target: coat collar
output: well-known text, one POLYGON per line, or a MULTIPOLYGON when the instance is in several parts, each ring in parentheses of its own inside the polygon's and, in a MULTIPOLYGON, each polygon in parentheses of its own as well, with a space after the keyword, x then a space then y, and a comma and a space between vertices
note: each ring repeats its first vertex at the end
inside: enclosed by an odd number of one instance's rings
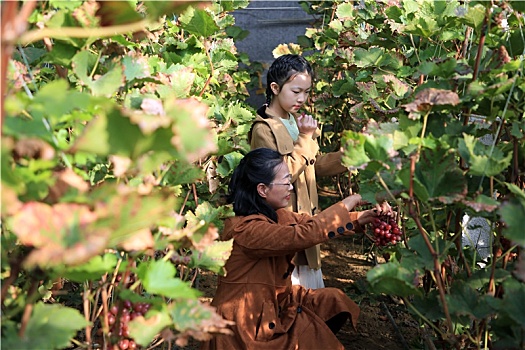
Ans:
POLYGON ((266 105, 264 105, 256 111, 258 115, 253 124, 254 125, 259 122, 266 123, 270 128, 275 138, 276 143, 277 147, 277 151, 282 155, 286 155, 291 153, 294 149, 294 144, 292 139, 286 127, 283 123, 280 118, 277 117, 270 114, 266 113, 266 105))

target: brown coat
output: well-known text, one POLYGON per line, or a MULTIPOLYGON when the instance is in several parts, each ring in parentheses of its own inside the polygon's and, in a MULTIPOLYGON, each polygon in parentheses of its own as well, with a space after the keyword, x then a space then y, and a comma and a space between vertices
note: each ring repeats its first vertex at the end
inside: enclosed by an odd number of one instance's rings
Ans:
MULTIPOLYGON (((312 139, 303 134, 299 134, 298 141, 294 142, 285 126, 279 118, 267 114, 268 118, 257 117, 252 127, 249 137, 252 149, 264 147, 276 150, 284 156, 291 174, 294 189, 288 209, 298 213, 305 213, 314 215, 320 212, 318 201, 316 176, 332 176, 343 172, 347 170, 341 163, 342 152, 335 152, 319 155, 319 146, 316 139, 321 133, 317 132, 312 139)), ((309 268, 315 269, 321 267, 320 246, 316 245, 304 251, 309 268)))
POLYGON ((273 350, 300 349, 345 349, 324 322, 341 313, 349 313, 355 328, 360 308, 340 290, 333 288, 325 288, 317 290, 306 289, 301 286, 292 286, 291 275, 293 269, 292 258, 295 252, 325 241, 336 236, 351 234, 356 223, 341 201, 314 217, 281 209, 277 211, 279 224, 262 215, 227 218, 222 236, 223 240, 234 239, 232 253, 225 266, 227 275, 219 278, 218 287, 212 304, 224 318, 237 324, 233 326, 234 336, 218 334, 211 341, 203 343, 202 349, 269 349, 273 350))

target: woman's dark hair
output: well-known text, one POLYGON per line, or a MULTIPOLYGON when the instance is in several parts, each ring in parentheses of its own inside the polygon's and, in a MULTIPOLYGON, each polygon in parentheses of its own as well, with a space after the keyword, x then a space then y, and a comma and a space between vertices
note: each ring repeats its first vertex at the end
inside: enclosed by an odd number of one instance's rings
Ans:
POLYGON ((278 57, 272 64, 269 69, 267 74, 266 91, 266 104, 269 105, 273 96, 273 93, 271 89, 271 83, 276 82, 280 88, 294 75, 300 73, 306 73, 313 77, 313 69, 307 60, 298 54, 286 54, 278 57))
POLYGON ((278 152, 268 148, 257 148, 246 154, 234 171, 229 186, 229 191, 227 199, 228 203, 233 203, 233 208, 236 215, 243 216, 255 214, 262 214, 277 222, 277 215, 275 211, 257 192, 257 185, 261 183, 269 185, 275 178, 279 165, 283 163, 283 156, 278 152))

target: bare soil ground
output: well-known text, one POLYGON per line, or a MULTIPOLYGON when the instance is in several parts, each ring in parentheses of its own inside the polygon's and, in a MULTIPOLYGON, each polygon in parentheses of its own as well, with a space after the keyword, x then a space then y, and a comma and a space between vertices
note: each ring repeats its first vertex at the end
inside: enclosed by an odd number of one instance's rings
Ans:
MULTIPOLYGON (((367 258, 368 252, 361 236, 338 238, 322 245, 322 255, 323 263, 322 270, 326 287, 334 287, 342 290, 360 306, 361 312, 356 332, 348 322, 336 336, 347 349, 358 350, 372 350, 387 349, 391 350, 424 349, 420 329, 403 304, 394 298, 384 295, 372 295, 367 292, 366 272, 374 266, 372 260, 367 258)), ((204 293, 203 300, 211 301, 216 288, 217 276, 208 272, 204 272, 199 276, 197 288, 204 293)), ((199 344, 192 340, 185 349, 199 349, 199 344)), ((383 258, 378 258, 379 262, 384 262, 383 258)))

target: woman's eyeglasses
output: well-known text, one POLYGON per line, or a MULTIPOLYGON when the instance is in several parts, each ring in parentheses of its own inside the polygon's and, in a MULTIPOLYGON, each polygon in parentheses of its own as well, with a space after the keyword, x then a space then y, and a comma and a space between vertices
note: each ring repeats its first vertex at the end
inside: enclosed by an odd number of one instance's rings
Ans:
POLYGON ((292 177, 293 176, 289 175, 285 178, 287 178, 290 180, 286 183, 279 183, 271 182, 270 185, 275 185, 286 186, 290 187, 288 186, 293 186, 292 183, 292 177))
POLYGON ((291 182, 285 183, 277 183, 271 182, 270 185, 274 185, 289 186, 287 187, 292 186, 292 183, 291 182))

